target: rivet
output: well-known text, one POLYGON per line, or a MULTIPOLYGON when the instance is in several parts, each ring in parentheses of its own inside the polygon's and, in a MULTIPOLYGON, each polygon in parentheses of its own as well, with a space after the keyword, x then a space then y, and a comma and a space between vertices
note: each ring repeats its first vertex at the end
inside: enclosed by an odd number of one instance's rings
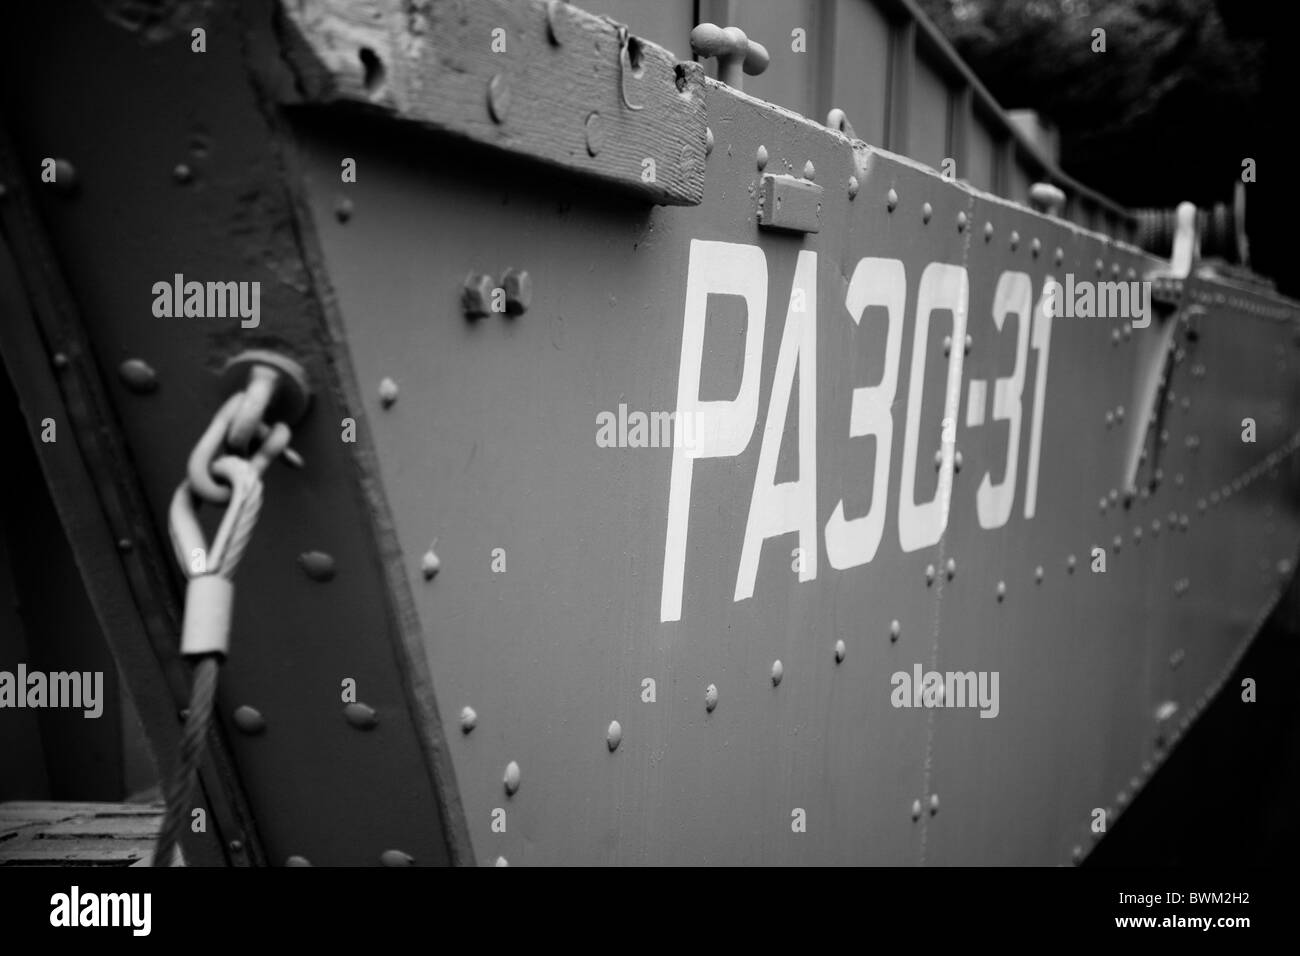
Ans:
POLYGON ((922 208, 922 215, 923 223, 928 223, 932 216, 933 210, 931 204, 928 202, 924 202, 922 208))
POLYGON ((1117 503, 1119 496, 1118 489, 1112 488, 1109 493, 1109 498, 1112 504, 1117 503))
POLYGON ((1072 861, 1076 866, 1083 860, 1083 851, 1081 846, 1076 845, 1072 847, 1071 856, 1072 861))
POLYGON ((706 687, 705 696, 706 711, 711 712, 716 708, 718 701, 718 690, 715 684, 710 684, 706 687))
POLYGON ((329 581, 335 576, 336 568, 334 560, 330 555, 320 551, 309 551, 298 555, 298 563, 306 575, 314 581, 329 581))
POLYGON ((306 857, 299 855, 292 855, 285 859, 284 866, 289 867, 311 867, 312 865, 306 857))
POLYGON ((389 867, 397 867, 410 866, 414 864, 414 858, 401 850, 391 849, 383 852, 380 857, 382 865, 389 867))
POLYGON ((604 139, 604 127, 598 111, 593 111, 586 117, 585 124, 586 149, 589 155, 593 157, 597 156, 603 147, 604 139))
POLYGON ((1182 531, 1186 531, 1189 529, 1190 521, 1188 514, 1182 514, 1179 519, 1179 526, 1182 531))
POLYGON ((759 171, 763 171, 767 165, 769 157, 766 147, 760 144, 756 151, 756 166, 759 171))
POLYGON ((955 577, 956 567, 955 559, 951 557, 947 559, 946 566, 946 573, 949 580, 951 580, 955 577))
POLYGON ((1104 263, 1099 257, 1094 263, 1095 270, 1099 275, 1103 272, 1104 268, 1104 263))
POLYGON ((621 725, 618 720, 612 720, 608 726, 606 738, 608 750, 613 753, 619 746, 622 738, 622 730, 621 725))
POLYGON ((1117 346, 1121 340, 1121 334, 1117 327, 1111 331, 1111 341, 1113 346, 1117 346))
POLYGON ((973 339, 970 334, 966 334, 964 342, 964 353, 969 355, 972 350, 973 344, 973 339))
POLYGON ((1142 528, 1139 526, 1135 526, 1133 530, 1133 538, 1135 543, 1140 543, 1142 538, 1142 528))
POLYGON ((963 460, 962 452, 959 450, 955 450, 953 459, 955 472, 960 472, 962 468, 963 460))
POLYGON ((193 178, 193 172, 190 166, 184 163, 179 163, 173 168, 172 175, 175 182, 182 185, 192 182, 193 178))
POLYGON ((1103 513, 1107 512, 1109 501, 1104 495, 1099 500, 1099 510, 1103 513))
POLYGON ((778 686, 781 682, 784 670, 782 662, 778 659, 773 662, 771 669, 771 681, 774 686, 778 686))
POLYGON ((1067 572, 1071 574, 1075 571, 1076 565, 1076 555, 1070 554, 1067 559, 1067 572))
POLYGON ((887 193, 886 200, 887 210, 890 212, 894 211, 899 201, 898 195, 895 189, 890 188, 887 193))
POLYGON ((1004 581, 998 581, 996 588, 996 597, 999 602, 1001 602, 1005 599, 1006 593, 1006 586, 1004 581))
POLYGON ((1123 422, 1125 417, 1125 409, 1123 405, 1116 407, 1115 414, 1116 421, 1123 422))
POLYGON ((493 75, 489 82, 488 97, 489 111, 492 119, 498 124, 504 123, 510 106, 510 93, 508 83, 504 76, 499 73, 493 75))
POLYGON ((844 641, 841 639, 836 641, 834 648, 834 655, 836 663, 842 663, 846 655, 846 646, 844 641))
POLYGON ((79 185, 76 169, 70 161, 62 158, 56 158, 54 166, 54 184, 56 190, 65 195, 69 195, 75 192, 79 185))
POLYGON ((1063 259, 1063 250, 1061 247, 1057 247, 1054 254, 1055 262, 1058 266, 1062 263, 1063 259))
POLYGON ((1129 340, 1132 335, 1132 326, 1130 322, 1125 322, 1121 328, 1122 336, 1124 340, 1129 340))
POLYGON ((243 840, 237 839, 232 839, 228 844, 229 850, 234 853, 242 853, 244 848, 243 840))
POLYGON ((67 367, 69 363, 69 359, 65 353, 60 351, 55 353, 52 358, 53 366, 57 369, 63 369, 67 367))
POLYGON ((1042 583, 1045 573, 1044 569, 1042 565, 1038 565, 1035 569, 1035 577, 1036 583, 1042 583))
POLYGON ((803 177, 805 180, 812 181, 815 179, 815 168, 813 163, 810 160, 805 162, 803 169, 803 177))
POLYGON ((1113 412, 1107 411, 1105 414, 1105 424, 1108 429, 1112 427, 1115 422, 1115 418, 1113 412))
POLYGON ((984 228, 984 238, 986 242, 990 241, 994 233, 994 225, 990 222, 986 221, 984 228))
POLYGON ((932 794, 930 798, 930 812, 932 816, 937 814, 939 807, 939 799, 937 794, 932 794))
POLYGON ((266 729, 266 721, 262 714, 256 709, 247 705, 242 705, 234 710, 233 719, 236 727, 246 735, 259 735, 266 729))
POLYGON ((155 391, 158 385, 156 372, 149 364, 140 359, 129 359, 122 362, 119 367, 119 376, 123 382, 130 390, 139 394, 146 394, 155 391))
POLYGON ((936 573, 935 568, 933 564, 928 564, 925 570, 926 586, 932 585, 934 581, 936 573))
POLYGON ((917 799, 912 802, 911 813, 913 821, 916 821, 920 819, 922 808, 921 801, 917 799))
POLYGON ((1123 543, 1121 535, 1115 535, 1112 541, 1113 550, 1117 553, 1121 552, 1123 543))
POLYGON ((501 286, 505 294, 505 304, 507 314, 516 316, 524 313, 531 303, 532 288, 531 277, 527 271, 508 268, 502 275, 501 286))
POLYGON ((520 784, 520 769, 518 763, 512 760, 507 764, 503 778, 504 787, 507 795, 513 795, 518 791, 520 784))
POLYGON ((706 137, 705 148, 706 156, 710 155, 714 147, 714 135, 711 129, 706 127, 706 137))
POLYGON ((475 728, 477 721, 477 715, 475 710, 469 706, 464 706, 461 711, 459 721, 463 733, 468 734, 475 728))
POLYGON ((118 540, 117 545, 120 552, 127 553, 133 549, 133 544, 130 538, 124 537, 118 540))
POLYGON ((956 218, 956 223, 959 232, 964 232, 968 222, 967 214, 963 211, 959 211, 956 218))
POLYGON ((951 336, 945 336, 942 343, 943 352, 946 357, 950 354, 952 346, 952 340, 951 336))
POLYGON ((890 631, 890 638, 891 642, 897 642, 901 633, 901 624, 897 619, 891 620, 890 631))
POLYGON ((1127 791, 1121 791, 1117 794, 1116 801, 1117 805, 1121 807, 1125 806, 1128 802, 1129 798, 1127 791))
POLYGON ((1038 238, 1034 238, 1031 243, 1031 253, 1033 257, 1037 257, 1040 253, 1041 249, 1041 243, 1038 238))
POLYGON ((847 194, 850 200, 854 199, 859 191, 860 185, 856 176, 851 175, 848 180, 847 194))
POLYGON ((942 449, 937 449, 934 454, 934 465, 936 470, 940 470, 942 463, 942 449))
POLYGON ((1013 250, 1017 250, 1020 239, 1019 232, 1013 230, 1010 235, 1010 248, 1013 250))
POLYGON ((432 545, 422 557, 421 569, 425 580, 430 580, 437 575, 440 569, 441 565, 440 559, 434 550, 432 545))
POLYGON ((380 383, 378 389, 378 393, 382 407, 386 409, 391 407, 396 402, 399 390, 395 381, 389 377, 385 377, 380 383))
POLYGON ((340 198, 336 204, 335 209, 335 216, 337 221, 341 223, 346 223, 351 219, 353 212, 353 202, 348 198, 340 198))
POLYGON ((360 702, 351 702, 344 709, 345 719, 355 728, 363 730, 373 729, 378 723, 377 713, 372 707, 360 702))
POLYGON ((507 859, 503 856, 498 856, 495 862, 494 867, 508 867, 509 865, 507 859))

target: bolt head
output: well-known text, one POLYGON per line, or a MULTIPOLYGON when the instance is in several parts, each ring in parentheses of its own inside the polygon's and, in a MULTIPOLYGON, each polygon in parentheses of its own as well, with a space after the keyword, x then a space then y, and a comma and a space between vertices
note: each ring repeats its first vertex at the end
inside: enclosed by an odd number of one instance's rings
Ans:
POLYGON ((507 313, 511 315, 520 315, 526 311, 531 303, 532 291, 531 277, 527 271, 508 268, 502 276, 501 285, 505 293, 507 313))
POLYGON ((476 274, 470 273, 465 279, 462 289, 462 308, 467 318, 478 318, 489 315, 493 285, 491 277, 485 274, 476 274))

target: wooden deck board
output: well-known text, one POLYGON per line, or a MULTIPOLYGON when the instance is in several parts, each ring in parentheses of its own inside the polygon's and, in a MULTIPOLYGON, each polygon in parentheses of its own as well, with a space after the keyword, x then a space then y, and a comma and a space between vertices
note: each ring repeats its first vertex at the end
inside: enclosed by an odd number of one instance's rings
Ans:
POLYGON ((142 804, 21 802, 0 803, 0 866, 125 866, 148 865, 154 839, 162 821, 164 806, 154 803, 142 804))

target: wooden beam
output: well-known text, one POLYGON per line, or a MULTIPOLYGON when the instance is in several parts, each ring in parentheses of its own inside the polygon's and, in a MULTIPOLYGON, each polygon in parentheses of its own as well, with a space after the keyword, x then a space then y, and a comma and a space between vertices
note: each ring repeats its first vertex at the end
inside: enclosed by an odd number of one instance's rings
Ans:
POLYGON ((706 140, 703 68, 635 36, 625 41, 615 23, 561 3, 549 5, 538 0, 436 0, 415 10, 394 0, 280 0, 282 54, 296 81, 276 93, 282 103, 351 103, 414 125, 451 134, 598 179, 661 204, 694 205, 702 201, 706 140))

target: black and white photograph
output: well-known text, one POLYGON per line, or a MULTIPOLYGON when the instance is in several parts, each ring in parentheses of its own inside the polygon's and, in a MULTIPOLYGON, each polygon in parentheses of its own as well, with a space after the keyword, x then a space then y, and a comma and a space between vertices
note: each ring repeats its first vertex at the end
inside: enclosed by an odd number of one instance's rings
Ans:
MULTIPOLYGON (((1282 923, 1260 906, 1287 904, 1274 873, 1300 854, 1300 719, 1291 685, 1300 669, 1300 187, 1291 146, 1300 9, 1264 0, 13 0, 0 11, 0 806, 0 928, 7 937, 190 941, 217 906, 210 944, 265 920, 328 943, 370 896, 389 932, 412 930, 453 891, 497 901, 470 926, 512 921, 508 875, 360 875, 359 868, 763 868, 778 899, 789 868, 848 868, 872 911, 947 933, 940 898, 1011 935, 1198 933, 1223 945, 1282 923)), ((608 884, 606 906, 630 907, 645 891, 608 884)))

